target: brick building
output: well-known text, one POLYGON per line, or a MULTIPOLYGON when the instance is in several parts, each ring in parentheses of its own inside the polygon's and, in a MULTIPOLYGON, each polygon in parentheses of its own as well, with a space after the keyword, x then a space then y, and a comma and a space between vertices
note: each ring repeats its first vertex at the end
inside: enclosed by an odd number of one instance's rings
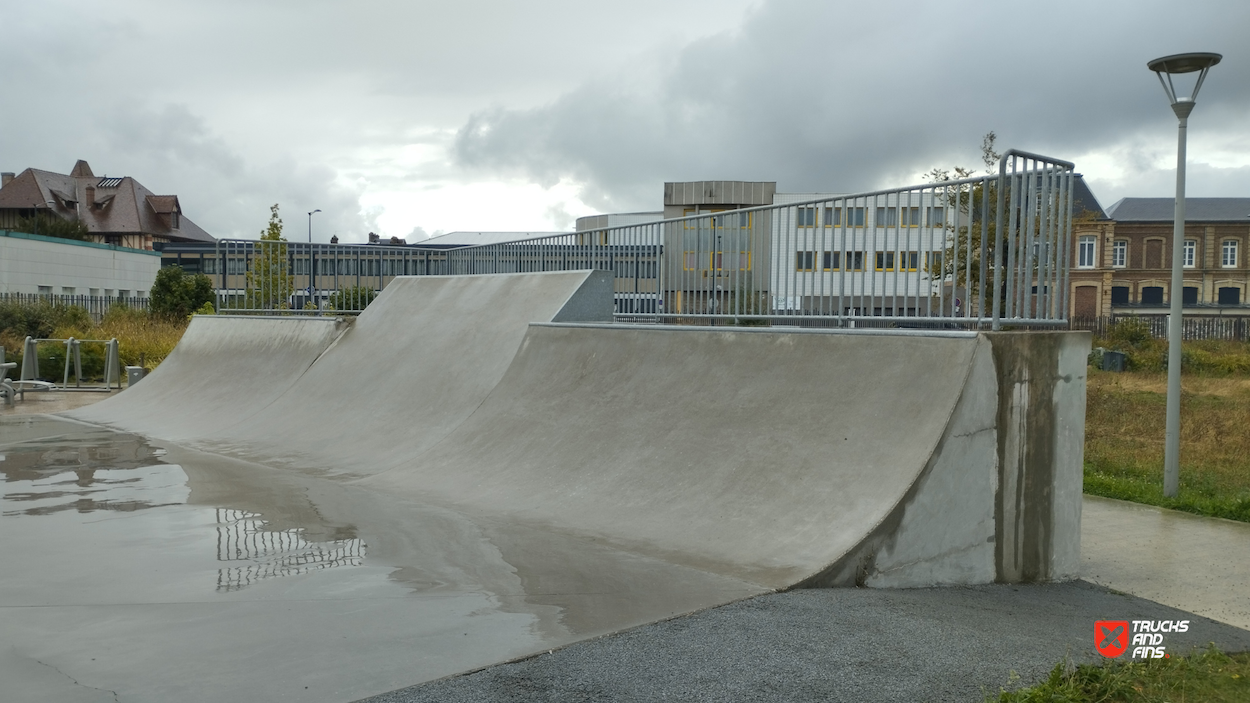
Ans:
MULTIPOLYGON (((1072 318, 1081 319, 1127 314, 1166 314, 1170 303, 1174 199, 1170 198, 1124 198, 1106 210, 1106 218, 1083 218, 1074 223, 1071 284, 1072 318)), ((1250 243, 1250 198, 1187 198, 1183 262, 1184 274, 1183 305, 1194 315, 1250 316, 1246 293, 1250 269, 1246 264, 1247 247, 1250 243)))

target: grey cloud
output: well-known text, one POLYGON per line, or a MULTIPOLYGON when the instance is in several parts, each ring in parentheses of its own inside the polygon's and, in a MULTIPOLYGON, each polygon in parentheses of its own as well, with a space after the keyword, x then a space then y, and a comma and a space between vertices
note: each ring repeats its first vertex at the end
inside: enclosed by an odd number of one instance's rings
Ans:
POLYGON ((985 131, 997 130, 1001 145, 1068 157, 1139 137, 1168 146, 1176 126, 1156 79, 1144 66, 1151 57, 1183 51, 1223 51, 1226 60, 1212 72, 1200 97, 1205 129, 1245 134, 1244 116, 1250 106, 1250 65, 1239 51, 1250 19, 1250 7, 1243 2, 1191 2, 1181 11, 1163 0, 1088 3, 1063 0, 1028 5, 975 0, 940 3, 882 2, 871 4, 817 0, 771 0, 747 17, 740 30, 696 41, 650 77, 624 75, 587 82, 543 107, 526 109, 490 108, 477 112, 463 124, 454 144, 457 163, 480 172, 521 174, 546 187, 565 178, 585 185, 584 201, 605 210, 655 206, 661 181, 707 178, 775 179, 788 190, 861 190, 898 181, 936 165, 978 165, 977 148, 985 131))

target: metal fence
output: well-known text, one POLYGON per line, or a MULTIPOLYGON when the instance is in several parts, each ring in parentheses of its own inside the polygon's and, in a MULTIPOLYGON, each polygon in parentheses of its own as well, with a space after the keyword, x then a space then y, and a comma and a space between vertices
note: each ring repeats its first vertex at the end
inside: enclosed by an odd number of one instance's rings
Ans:
MULTIPOLYGON (((1185 315, 1182 319, 1182 339, 1187 340, 1227 340, 1245 342, 1250 341, 1250 316, 1195 316, 1185 315)), ((1152 337, 1166 340, 1168 332, 1168 315, 1117 315, 1089 318, 1073 318, 1070 328, 1090 331, 1097 337, 1107 337, 1118 322, 1135 322, 1144 326, 1152 337)))
POLYGON ((593 269, 614 271, 617 317, 663 321, 719 321, 838 326, 894 325, 991 327, 1067 325, 1073 163, 1013 150, 1002 157, 998 174, 908 187, 738 209, 704 211, 684 217, 497 244, 448 249, 370 245, 337 245, 235 240, 219 240, 212 273, 220 272, 220 307, 245 312, 359 310, 373 293, 398 275, 467 275, 593 269))
POLYGON ((35 294, 9 292, 0 294, 0 304, 34 305, 49 304, 61 306, 75 306, 84 308, 97 323, 114 306, 121 306, 141 310, 148 310, 149 298, 141 297, 35 294))

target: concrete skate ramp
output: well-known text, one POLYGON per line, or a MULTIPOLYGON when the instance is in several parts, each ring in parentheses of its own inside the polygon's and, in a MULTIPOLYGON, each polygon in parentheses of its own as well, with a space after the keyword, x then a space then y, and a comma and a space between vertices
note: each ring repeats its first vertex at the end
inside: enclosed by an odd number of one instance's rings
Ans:
POLYGON ((137 396, 125 409, 101 403, 97 412, 69 413, 75 417, 264 463, 292 466, 323 474, 373 474, 438 442, 476 409, 508 368, 531 321, 612 320, 612 275, 604 270, 509 275, 404 277, 394 279, 352 324, 319 318, 237 318, 218 325, 197 323, 206 332, 186 338, 171 357, 178 372, 152 376, 136 386, 137 396), (286 337, 270 338, 273 331, 301 330, 318 343, 285 349, 286 337), (196 376, 195 385, 187 386, 186 377, 196 376), (318 332, 332 327, 342 334, 318 332), (212 342, 214 332, 224 341, 212 342))
POLYGON ((147 435, 174 440, 210 435, 261 411, 292 386, 345 329, 348 321, 338 318, 270 318, 235 316, 195 316, 173 352, 141 383, 99 403, 63 414, 75 419, 121 428, 140 428, 147 435))
MULTIPOLYGON (((1085 359, 1090 337, 1075 333, 872 332, 572 324, 558 321, 610 317, 611 273, 575 273, 398 279, 282 392, 246 407, 231 425, 218 421, 230 411, 231 393, 217 391, 207 430, 179 409, 195 397, 171 387, 112 424, 214 453, 347 481, 421 504, 445 506, 535 534, 555 533, 642 557, 773 588, 809 585, 905 586, 1068 579, 1078 568, 1085 359)), ((228 385, 228 361, 185 355, 192 359, 228 385)))
POLYGON ((532 325, 511 368, 481 408, 434 449, 363 483, 389 492, 433 496, 452 503, 568 531, 627 550, 780 589, 824 575, 838 582, 870 581, 879 586, 994 581, 995 396, 991 384, 981 394, 966 392, 969 382, 994 381, 989 342, 973 333, 938 336, 532 325), (862 573, 838 574, 839 564, 882 531, 892 543, 872 545, 873 563, 862 573), (916 495, 925 472, 950 483, 948 496, 916 495), (901 530, 907 509, 921 530, 901 530), (942 504, 934 514, 916 517, 932 499, 942 504))

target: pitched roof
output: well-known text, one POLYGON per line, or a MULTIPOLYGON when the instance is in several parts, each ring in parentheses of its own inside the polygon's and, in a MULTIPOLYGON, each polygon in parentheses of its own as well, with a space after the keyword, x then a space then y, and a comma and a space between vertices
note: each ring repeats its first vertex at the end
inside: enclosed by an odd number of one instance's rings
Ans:
MULTIPOLYGON (((1250 198, 1204 198, 1186 197, 1185 222, 1230 222, 1250 224, 1250 198)), ((1161 222, 1173 222, 1175 198, 1123 198, 1108 209, 1108 218, 1118 221, 1161 222)))
POLYGON ((141 233, 160 236, 175 241, 214 242, 214 238, 182 214, 177 195, 156 195, 130 177, 101 178, 94 176, 87 162, 80 160, 75 165, 70 176, 36 169, 26 169, 0 190, 0 209, 35 209, 65 218, 76 218, 83 222, 92 234, 128 234, 141 233), (86 194, 89 186, 93 190, 92 199, 86 194))

